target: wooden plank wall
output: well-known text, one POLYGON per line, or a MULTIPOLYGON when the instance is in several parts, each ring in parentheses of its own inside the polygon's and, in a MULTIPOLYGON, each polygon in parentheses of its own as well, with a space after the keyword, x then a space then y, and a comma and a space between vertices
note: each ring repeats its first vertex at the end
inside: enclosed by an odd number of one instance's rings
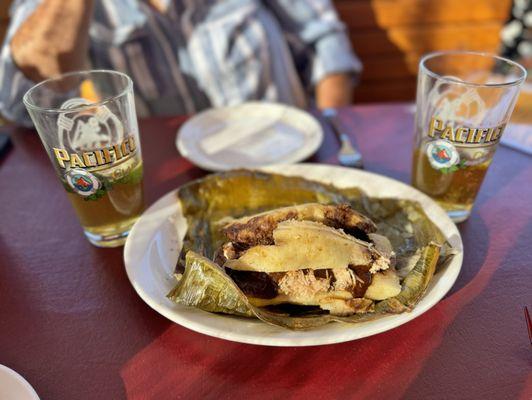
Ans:
MULTIPOLYGON (((421 54, 437 50, 464 49, 498 52, 499 43, 499 31, 509 15, 512 0, 333 0, 340 16, 347 26, 353 46, 365 66, 360 84, 355 91, 355 102, 393 101, 412 100, 415 96, 417 64, 421 54)), ((0 0, 0 39, 2 39, 8 23, 8 11, 11 0, 0 0)))
POLYGON ((428 52, 439 50, 465 49, 492 52, 498 52, 500 42, 499 33, 510 12, 512 0, 334 0, 338 13, 347 26, 353 47, 361 59, 365 67, 360 84, 355 91, 355 101, 360 102, 412 100, 415 96, 417 66, 420 56, 428 52))
POLYGON ((9 9, 11 2, 11 0, 0 0, 0 43, 3 43, 4 36, 8 26, 9 22, 9 9))

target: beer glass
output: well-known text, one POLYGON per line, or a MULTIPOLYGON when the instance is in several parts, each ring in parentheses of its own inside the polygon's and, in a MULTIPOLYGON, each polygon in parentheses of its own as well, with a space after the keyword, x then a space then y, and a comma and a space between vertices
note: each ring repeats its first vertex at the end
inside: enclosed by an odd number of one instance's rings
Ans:
POLYGON ((136 115, 134 104, 132 80, 126 75, 115 71, 94 70, 90 71, 68 73, 42 82, 36 85, 25 94, 23 100, 52 163, 83 228, 85 235, 92 244, 102 247, 115 247, 123 244, 131 227, 143 209, 143 190, 142 186, 143 168, 136 115))
POLYGON ((520 88, 526 77, 526 70, 515 62, 493 55, 482 53, 455 51, 428 54, 420 60, 418 73, 412 179, 412 185, 435 199, 455 222, 462 222, 469 217, 473 204, 494 154, 505 127, 509 120, 518 96, 520 88))

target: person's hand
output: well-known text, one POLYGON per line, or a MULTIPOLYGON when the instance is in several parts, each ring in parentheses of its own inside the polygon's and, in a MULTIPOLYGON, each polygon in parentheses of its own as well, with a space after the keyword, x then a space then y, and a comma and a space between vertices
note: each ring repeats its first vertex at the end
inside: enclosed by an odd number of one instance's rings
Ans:
POLYGON ((83 69, 87 65, 88 49, 88 30, 92 14, 93 0, 43 0, 31 15, 25 20, 16 32, 11 41, 10 46, 13 59, 17 65, 27 78, 34 81, 39 81, 64 72, 83 69))
POLYGON ((351 104, 354 85, 354 78, 351 74, 343 73, 337 73, 328 75, 321 79, 316 86, 316 90, 315 94, 316 98, 316 104, 318 108, 334 108, 344 106, 351 104))

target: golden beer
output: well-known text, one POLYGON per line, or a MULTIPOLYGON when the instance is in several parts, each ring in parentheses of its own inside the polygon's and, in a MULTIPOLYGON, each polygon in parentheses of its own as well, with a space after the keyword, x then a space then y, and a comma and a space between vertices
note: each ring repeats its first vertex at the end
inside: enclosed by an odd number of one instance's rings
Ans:
POLYGON ((123 233, 129 230, 143 210, 143 189, 142 185, 143 171, 142 161, 133 159, 128 163, 126 171, 122 177, 117 179, 108 181, 110 188, 98 198, 88 199, 70 191, 67 194, 78 216, 79 220, 87 235, 92 235, 109 238, 107 244, 114 245, 123 240, 123 233), (115 240, 111 239, 116 236, 115 240))
POLYGON ((431 165, 426 155, 419 148, 414 150, 412 170, 412 185, 430 196, 435 200, 447 211, 459 210, 470 211, 474 202, 491 161, 490 160, 473 165, 451 172, 444 172, 434 169, 431 165))
POLYGON ((457 222, 470 213, 474 202, 491 161, 505 126, 472 128, 445 121, 437 117, 432 117, 429 123, 428 129, 418 128, 418 142, 413 152, 412 171, 412 185, 437 201, 457 222))

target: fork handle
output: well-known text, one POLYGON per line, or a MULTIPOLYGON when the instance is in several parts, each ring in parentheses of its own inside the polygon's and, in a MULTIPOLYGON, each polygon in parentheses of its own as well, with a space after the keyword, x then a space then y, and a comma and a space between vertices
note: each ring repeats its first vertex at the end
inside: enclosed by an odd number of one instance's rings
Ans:
POLYGON ((340 143, 342 147, 343 148, 351 150, 354 152, 356 152, 349 136, 341 131, 338 127, 338 126, 335 120, 334 116, 329 115, 325 115, 325 119, 327 120, 328 124, 340 143))
POLYGON ((355 150, 348 135, 344 133, 339 132, 334 125, 332 125, 335 132, 338 138, 341 143, 342 147, 349 148, 355 151, 355 150))

